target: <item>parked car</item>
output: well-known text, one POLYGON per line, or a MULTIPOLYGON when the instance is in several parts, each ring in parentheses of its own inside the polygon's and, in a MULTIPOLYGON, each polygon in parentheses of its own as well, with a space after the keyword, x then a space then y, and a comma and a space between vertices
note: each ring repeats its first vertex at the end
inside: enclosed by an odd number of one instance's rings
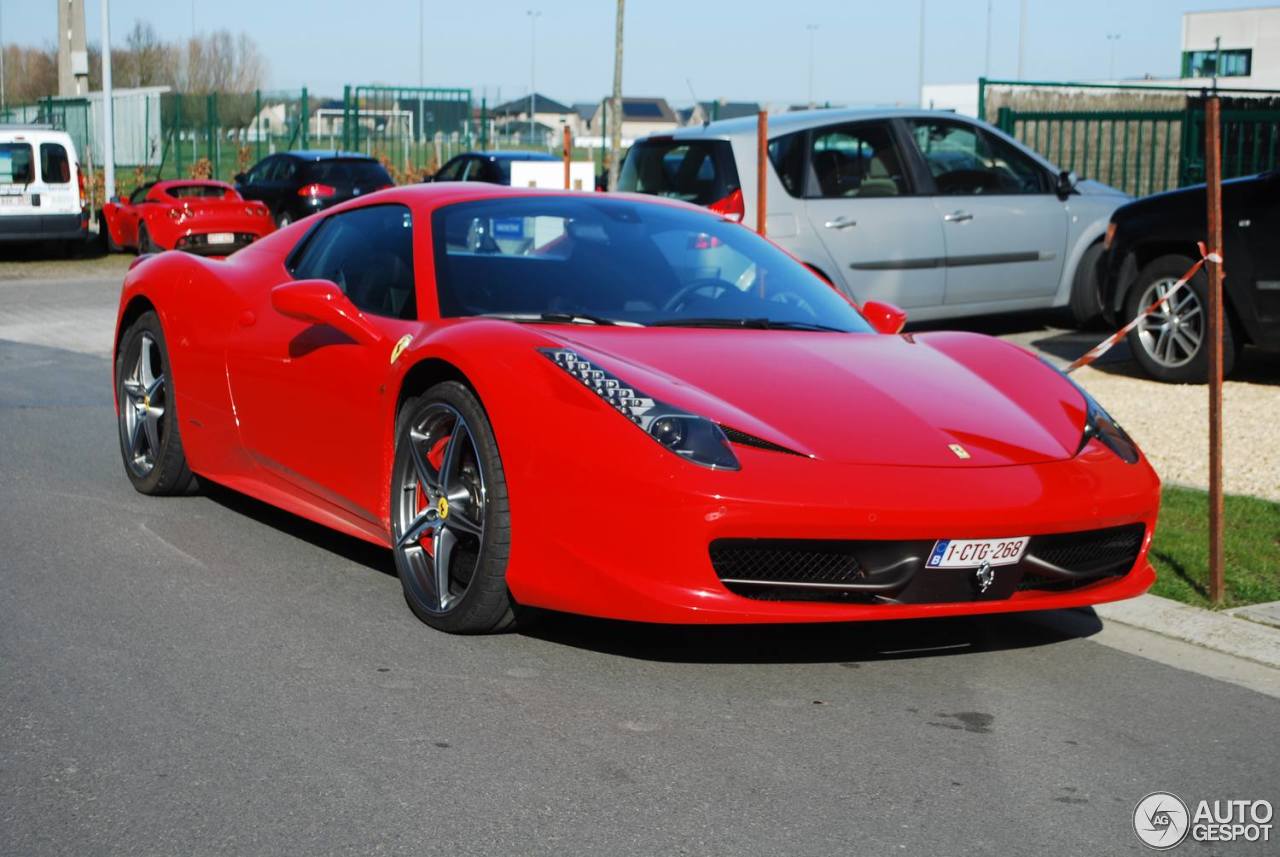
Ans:
POLYGON ((206 255, 226 256, 274 230, 275 223, 265 203, 245 200, 227 183, 208 180, 173 180, 152 182, 141 185, 126 200, 114 199, 104 206, 100 223, 100 233, 107 251, 129 248, 144 253, 175 249, 206 255))
POLYGON ((276 223, 280 227, 347 200, 393 186, 393 180, 381 163, 369 156, 337 151, 293 151, 270 155, 260 161, 247 172, 235 175, 236 189, 245 199, 262 201, 268 206, 276 223))
MULTIPOLYGON (((1094 181, 1080 181, 993 127, 957 114, 925 111, 817 110, 781 114, 770 118, 767 235, 856 300, 887 300, 909 310, 915 319, 924 320, 1069 305, 1077 321, 1085 323, 1100 315, 1096 271, 1109 214, 1129 197, 1094 181)), ((619 189, 672 197, 700 204, 753 226, 756 221, 756 118, 717 121, 639 140, 622 165, 619 189)))
POLYGON ((774 244, 697 206, 644 198, 445 182, 404 187, 352 202, 264 238, 222 264, 169 252, 131 269, 120 296, 114 365, 120 453, 126 476, 142 494, 182 494, 201 476, 392 551, 407 602, 423 622, 449 632, 485 632, 509 627, 517 604, 620 619, 670 623, 816 622, 920 618, 1076 607, 1138 595, 1155 579, 1145 554, 1159 506, 1159 479, 1133 442, 1092 398, 1052 366, 1010 343, 970 332, 900 334, 905 314, 875 301, 857 308, 774 244))
MULTIPOLYGON (((1229 373, 1241 348, 1248 343, 1267 349, 1280 349, 1280 170, 1225 182, 1222 187, 1224 282, 1223 370, 1229 373)), ((1139 199, 1113 213, 1107 234, 1108 249, 1101 292, 1109 318, 1128 321, 1166 294, 1200 256, 1197 243, 1207 239, 1207 206, 1204 184, 1139 199)), ((1152 377, 1168 382, 1204 382, 1208 376, 1207 321, 1208 278, 1203 269, 1158 311, 1145 318, 1127 337, 1134 357, 1152 377)))
POLYGON ((467 152, 452 158, 432 176, 428 177, 423 181, 475 181, 506 185, 511 184, 511 163, 519 161, 561 161, 559 157, 544 152, 511 151, 467 152))
POLYGON ((67 132, 32 126, 0 126, 0 243, 58 242, 68 254, 83 245, 89 234, 89 214, 85 186, 85 176, 81 169, 73 141, 67 132))

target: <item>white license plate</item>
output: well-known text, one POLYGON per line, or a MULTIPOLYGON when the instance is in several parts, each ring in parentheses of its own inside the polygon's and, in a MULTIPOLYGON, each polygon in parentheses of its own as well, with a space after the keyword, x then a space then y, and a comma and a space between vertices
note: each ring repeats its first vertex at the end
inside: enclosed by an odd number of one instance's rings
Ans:
POLYGON ((0 196, 0 206, 19 206, 28 204, 28 200, 25 195, 15 194, 5 194, 0 196))
POLYGON ((207 238, 207 243, 212 244, 225 244, 234 243, 235 238, 233 233, 210 233, 207 238))
POLYGON ((971 540, 940 540, 936 542, 927 562, 927 568, 974 568, 986 563, 993 567, 1015 564, 1020 561, 1026 550, 1030 536, 1008 538, 971 540))

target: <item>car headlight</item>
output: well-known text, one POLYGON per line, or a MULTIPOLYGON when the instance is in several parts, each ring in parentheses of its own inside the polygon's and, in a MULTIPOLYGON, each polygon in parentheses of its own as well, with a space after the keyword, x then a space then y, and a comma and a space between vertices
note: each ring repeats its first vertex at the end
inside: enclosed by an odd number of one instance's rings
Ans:
POLYGON ((1096 438, 1126 463, 1135 464, 1139 459, 1139 452, 1136 444, 1127 433, 1093 397, 1071 377, 1057 367, 1042 358, 1043 362, 1052 368, 1071 384, 1082 396, 1086 404, 1086 423, 1076 454, 1083 450, 1090 440, 1096 438))
POLYGON ((712 469, 723 470, 737 470, 741 468, 722 429, 715 422, 655 399, 588 360, 573 350, 564 348, 541 348, 540 352, 568 374, 594 392, 605 402, 641 429, 659 444, 684 459, 712 469))

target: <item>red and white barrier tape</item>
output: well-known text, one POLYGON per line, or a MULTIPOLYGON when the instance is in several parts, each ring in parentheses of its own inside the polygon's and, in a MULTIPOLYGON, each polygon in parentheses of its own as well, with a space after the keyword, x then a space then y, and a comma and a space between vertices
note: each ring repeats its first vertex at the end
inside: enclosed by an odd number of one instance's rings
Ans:
POLYGON ((1207 252, 1204 242, 1197 242, 1201 257, 1164 295, 1146 308, 1119 330, 1070 364, 1065 371, 1069 373, 1083 366, 1089 365, 1119 342, 1145 318, 1159 309, 1169 301, 1171 297, 1189 282, 1206 262, 1222 263, 1221 254, 1207 252))

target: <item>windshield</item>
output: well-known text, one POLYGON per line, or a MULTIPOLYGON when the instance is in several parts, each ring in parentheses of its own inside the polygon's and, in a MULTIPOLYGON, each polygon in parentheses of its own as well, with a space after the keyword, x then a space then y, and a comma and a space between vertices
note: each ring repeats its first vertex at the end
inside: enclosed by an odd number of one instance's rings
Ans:
POLYGON ((789 255, 744 227, 703 213, 664 205, 586 194, 579 196, 514 197, 476 201, 441 207, 433 215, 435 265, 441 316, 449 317, 496 314, 536 319, 542 315, 588 319, 597 323, 680 324, 715 326, 804 327, 866 333, 872 329, 843 297, 789 255))
POLYGON ((169 196, 182 199, 192 198, 205 199, 225 199, 234 200, 239 198, 238 194, 232 189, 218 185, 191 184, 185 185, 169 186, 166 191, 169 196))
POLYGON ((373 160, 359 159, 330 159, 309 163, 306 169, 307 181, 320 183, 342 188, 357 187, 363 189, 387 187, 393 184, 392 180, 381 164, 373 160))

